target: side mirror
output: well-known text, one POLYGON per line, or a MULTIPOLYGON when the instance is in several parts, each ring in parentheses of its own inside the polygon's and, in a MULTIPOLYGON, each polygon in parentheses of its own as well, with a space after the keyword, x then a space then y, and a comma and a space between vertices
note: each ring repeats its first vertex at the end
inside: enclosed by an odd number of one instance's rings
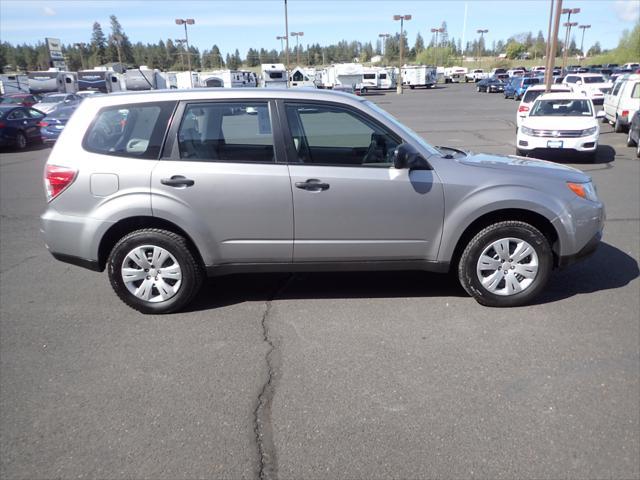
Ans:
POLYGON ((596 116, 595 117, 599 119, 601 118, 605 118, 606 114, 604 110, 599 110, 601 111, 596 112, 596 116))
POLYGON ((393 160, 394 168, 399 169, 427 169, 428 166, 426 161, 412 145, 405 143, 399 144, 393 154, 393 160))

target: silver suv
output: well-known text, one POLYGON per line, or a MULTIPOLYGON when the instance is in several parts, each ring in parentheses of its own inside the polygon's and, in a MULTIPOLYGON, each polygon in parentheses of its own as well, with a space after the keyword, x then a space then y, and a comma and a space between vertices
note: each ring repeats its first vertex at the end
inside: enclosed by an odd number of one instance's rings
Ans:
POLYGON ((42 230, 48 248, 56 259, 98 271, 106 269, 113 289, 126 304, 144 313, 170 313, 183 307, 195 297, 205 276, 240 272, 415 269, 439 272, 456 271, 463 288, 482 305, 503 307, 527 304, 543 289, 554 267, 562 267, 592 252, 600 241, 605 212, 589 177, 579 170, 534 159, 477 154, 431 145, 370 101, 347 94, 321 91, 244 89, 219 91, 201 90, 113 94, 85 100, 70 120, 51 153, 44 173, 49 205, 42 217, 42 230))

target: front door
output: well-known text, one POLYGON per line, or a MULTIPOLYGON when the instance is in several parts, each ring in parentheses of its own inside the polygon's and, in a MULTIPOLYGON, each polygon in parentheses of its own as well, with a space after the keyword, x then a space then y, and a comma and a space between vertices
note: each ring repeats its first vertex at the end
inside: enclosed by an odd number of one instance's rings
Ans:
POLYGON ((432 170, 393 169, 392 158, 395 149, 402 140, 395 134, 361 112, 348 107, 309 103, 285 103, 286 117, 291 135, 290 155, 294 156, 289 167, 294 201, 294 261, 436 260, 443 218, 443 190, 440 180, 432 170))
POLYGON ((273 262, 291 262, 293 246, 293 213, 292 198, 287 165, 276 161, 278 149, 274 147, 270 106, 268 101, 225 101, 186 103, 177 112, 179 126, 174 132, 170 157, 159 161, 152 173, 152 207, 154 214, 172 220, 196 237, 198 242, 207 246, 204 260, 206 264, 273 262))

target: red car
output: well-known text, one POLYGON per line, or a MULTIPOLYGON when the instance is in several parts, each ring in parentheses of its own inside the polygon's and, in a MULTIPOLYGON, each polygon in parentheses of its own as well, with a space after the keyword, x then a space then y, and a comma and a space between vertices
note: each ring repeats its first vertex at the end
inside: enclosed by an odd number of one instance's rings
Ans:
POLYGON ((12 94, 7 94, 0 97, 0 104, 5 105, 10 105, 30 107, 36 103, 40 100, 38 96, 30 94, 22 93, 10 93, 12 94))

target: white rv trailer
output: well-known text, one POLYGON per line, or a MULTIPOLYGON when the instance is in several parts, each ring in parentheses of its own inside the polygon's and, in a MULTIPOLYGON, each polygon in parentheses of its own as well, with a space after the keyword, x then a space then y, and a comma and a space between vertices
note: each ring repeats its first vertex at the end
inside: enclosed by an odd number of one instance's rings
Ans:
POLYGON ((109 93, 123 90, 122 89, 122 75, 116 72, 108 70, 83 70, 78 72, 78 91, 97 91, 105 93, 109 93))
POLYGON ((394 68, 390 67, 381 67, 378 74, 380 89, 395 89, 397 84, 397 78, 396 73, 394 68))
POLYGON ((198 86, 212 88, 238 88, 257 87, 257 78, 254 72, 239 70, 215 70, 217 71, 204 72, 200 72, 200 82, 198 86))
POLYGON ((30 93, 29 88, 29 83, 27 75, 19 74, 4 74, 0 76, 0 94, 21 93, 30 93))
POLYGON ((465 77, 468 72, 468 68, 464 67, 455 66, 451 67, 446 67, 444 70, 444 77, 445 83, 460 83, 465 77))
POLYGON ((435 85, 437 78, 436 70, 435 68, 422 65, 406 65, 402 67, 402 77, 403 85, 409 86, 410 90, 416 87, 422 87, 431 88, 435 85))
POLYGON ((376 67, 364 67, 362 77, 362 84, 365 88, 373 90, 374 89, 381 89, 380 74, 381 69, 376 67))
POLYGON ((163 89, 168 88, 165 76, 158 69, 150 69, 145 66, 141 66, 138 68, 130 69, 126 71, 125 75, 126 87, 127 90, 135 90, 133 91, 163 89))
POLYGON ((283 64, 261 64, 262 80, 262 87, 277 88, 287 88, 287 70, 283 64))
POLYGON ((336 84, 350 86, 355 89, 362 88, 366 91, 366 87, 362 87, 363 82, 364 70, 363 66, 361 64, 351 63, 335 64, 335 72, 336 84))
POLYGON ((65 93, 74 93, 78 91, 78 85, 77 74, 74 72, 65 72, 54 69, 46 71, 28 72, 29 91, 33 94, 39 94, 56 92, 65 93))
POLYGON ((190 71, 184 71, 180 72, 175 72, 176 88, 181 89, 186 89, 195 88, 200 86, 200 77, 198 72, 190 71))
POLYGON ((291 72, 289 79, 291 87, 297 87, 316 88, 315 78, 315 74, 312 76, 307 73, 304 68, 299 67, 295 67, 291 72))

